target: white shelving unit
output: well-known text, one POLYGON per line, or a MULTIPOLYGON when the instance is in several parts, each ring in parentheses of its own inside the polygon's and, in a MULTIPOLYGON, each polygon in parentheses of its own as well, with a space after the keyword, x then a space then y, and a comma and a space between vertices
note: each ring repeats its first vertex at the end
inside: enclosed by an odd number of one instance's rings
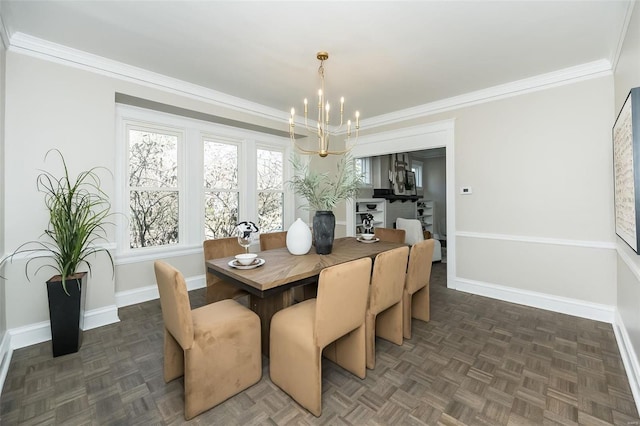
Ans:
POLYGON ((385 199, 379 198, 372 199, 357 199, 355 205, 356 211, 354 212, 355 216, 355 235, 365 232, 362 224, 362 219, 365 214, 370 214, 374 217, 372 223, 374 228, 377 227, 385 227, 385 199), (374 209, 370 209, 370 207, 374 206, 376 207, 374 209))
POLYGON ((421 221, 423 225, 423 229, 432 233, 433 235, 433 227, 435 216, 435 208, 434 201, 430 200, 422 200, 416 203, 417 214, 417 218, 421 221), (420 210, 422 210, 422 214, 420 214, 420 210))

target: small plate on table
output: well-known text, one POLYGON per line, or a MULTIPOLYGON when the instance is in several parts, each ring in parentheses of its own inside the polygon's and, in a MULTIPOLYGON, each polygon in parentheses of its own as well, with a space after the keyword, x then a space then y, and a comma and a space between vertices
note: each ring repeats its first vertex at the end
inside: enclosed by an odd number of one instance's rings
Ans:
POLYGON ((363 243, 374 243, 380 241, 380 239, 376 237, 373 238, 368 240, 361 237, 356 237, 357 241, 363 243))
POLYGON ((256 258, 251 264, 247 265, 243 265, 239 263, 236 259, 229 261, 228 264, 231 267, 238 269, 246 270, 247 269, 253 269, 263 265, 265 262, 265 260, 261 258, 256 258))

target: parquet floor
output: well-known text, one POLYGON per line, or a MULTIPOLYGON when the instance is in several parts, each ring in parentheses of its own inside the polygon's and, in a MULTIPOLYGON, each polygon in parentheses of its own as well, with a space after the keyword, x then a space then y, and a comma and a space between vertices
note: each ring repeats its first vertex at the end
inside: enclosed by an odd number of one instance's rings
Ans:
MULTIPOLYGON (((446 289, 445 264, 435 264, 432 276, 432 320, 428 323, 414 321, 413 338, 398 346, 378 339, 376 370, 368 370, 366 380, 361 380, 347 373, 327 360, 323 360, 323 413, 319 419, 311 415, 270 382, 266 361, 262 380, 256 385, 191 421, 195 424, 244 425, 324 424, 339 425, 608 425, 640 425, 640 421, 630 390, 611 326, 607 324, 498 301, 446 289)), ((165 384, 162 378, 162 322, 159 301, 153 301, 120 309, 120 323, 85 332, 83 345, 79 353, 53 359, 49 342, 14 351, 0 403, 0 424, 112 425, 183 425, 183 385, 181 379, 165 384)), ((191 293, 193 307, 200 306, 204 299, 203 289, 191 293)))

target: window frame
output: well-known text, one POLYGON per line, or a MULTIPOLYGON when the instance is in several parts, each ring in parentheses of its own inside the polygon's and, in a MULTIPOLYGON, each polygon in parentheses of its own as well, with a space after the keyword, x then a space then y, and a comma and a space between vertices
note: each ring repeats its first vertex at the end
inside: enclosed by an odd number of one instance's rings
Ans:
POLYGON ((292 178, 292 168, 289 160, 292 151, 289 138, 276 136, 143 108, 116 103, 116 124, 115 199, 113 203, 114 211, 119 212, 115 221, 116 247, 115 253, 117 263, 131 263, 147 260, 155 260, 159 254, 166 257, 179 256, 201 253, 204 236, 204 145, 205 138, 222 143, 233 143, 238 145, 238 169, 239 215, 241 219, 258 222, 257 211, 257 175, 256 171, 257 149, 277 150, 283 152, 283 171, 284 187, 283 226, 285 230, 293 223, 295 212, 295 196, 286 190, 286 182, 292 178), (179 192, 179 243, 165 246, 130 248, 129 222, 128 159, 129 154, 128 129, 132 126, 142 127, 147 131, 159 130, 182 133, 183 137, 182 143, 178 142, 178 183, 183 186, 179 192), (192 208, 187 206, 198 207, 197 212, 192 208))
POLYGON ((359 186, 363 188, 368 188, 373 186, 372 173, 372 162, 371 157, 360 157, 353 160, 357 162, 362 162, 364 170, 364 174, 363 183, 359 186))
POLYGON ((417 190, 418 188, 422 189, 423 187, 424 166, 424 162, 419 160, 411 160, 411 169, 415 174, 416 186, 417 190))

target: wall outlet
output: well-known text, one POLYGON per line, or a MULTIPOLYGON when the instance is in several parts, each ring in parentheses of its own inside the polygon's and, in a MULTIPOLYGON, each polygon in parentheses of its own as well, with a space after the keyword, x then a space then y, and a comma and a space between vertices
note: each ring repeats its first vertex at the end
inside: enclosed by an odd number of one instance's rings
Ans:
POLYGON ((460 194, 465 195, 472 194, 472 188, 470 187, 461 187, 460 190, 460 194))

